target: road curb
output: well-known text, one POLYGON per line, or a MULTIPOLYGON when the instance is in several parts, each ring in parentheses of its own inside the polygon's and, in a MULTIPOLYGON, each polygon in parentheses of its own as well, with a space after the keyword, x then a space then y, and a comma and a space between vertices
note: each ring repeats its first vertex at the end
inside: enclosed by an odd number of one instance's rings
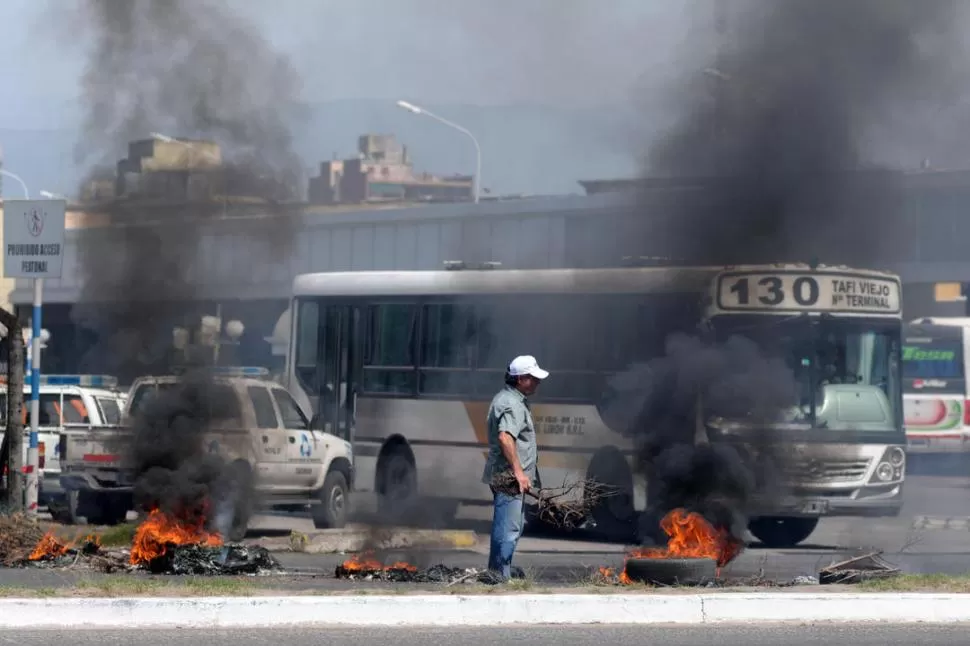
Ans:
POLYGON ((828 623, 854 622, 861 623, 970 623, 970 594, 800 594, 796 593, 628 594, 527 595, 523 594, 459 595, 394 595, 259 597, 0 599, 0 628, 151 628, 174 627, 199 628, 232 627, 236 628, 305 625, 408 626, 639 624, 719 624, 801 622, 828 623))
POLYGON ((372 531, 326 531, 308 533, 294 532, 287 538, 255 541, 253 543, 263 546, 271 552, 299 552, 315 554, 357 552, 367 549, 389 550, 414 548, 419 549, 470 549, 478 545, 478 536, 474 531, 452 530, 395 530, 377 534, 372 531))

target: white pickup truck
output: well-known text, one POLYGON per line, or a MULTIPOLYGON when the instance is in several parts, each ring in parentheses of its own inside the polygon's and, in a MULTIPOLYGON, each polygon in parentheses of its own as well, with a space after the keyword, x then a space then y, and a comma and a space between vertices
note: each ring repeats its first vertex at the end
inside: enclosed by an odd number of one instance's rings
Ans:
MULTIPOLYGON (((205 450, 222 456, 229 463, 234 478, 254 487, 256 501, 239 500, 233 503, 229 540, 240 540, 245 534, 253 507, 309 507, 316 528, 340 528, 346 523, 354 471, 351 444, 334 435, 310 428, 308 418, 285 388, 268 378, 269 372, 259 368, 229 368, 217 370, 212 387, 224 419, 216 419, 201 439, 205 450)), ((121 428, 68 431, 61 436, 61 485, 66 491, 78 493, 76 513, 92 522, 115 524, 123 521, 128 511, 133 508, 132 493, 135 476, 128 461, 126 448, 132 432, 127 426, 154 393, 178 384, 180 376, 140 377, 131 386, 121 428)))
MULTIPOLYGON (((119 426, 128 393, 119 391, 115 377, 103 375, 40 375, 38 444, 40 479, 39 503, 43 506, 47 506, 55 519, 61 522, 74 522, 66 512, 68 508, 59 484, 60 468, 60 434, 66 429, 91 429, 119 426)), ((23 390, 24 403, 21 420, 24 426, 23 458, 26 464, 27 449, 29 444, 31 387, 28 383, 23 390)), ((0 445, 5 437, 6 430, 7 396, 6 385, 0 387, 0 445)))

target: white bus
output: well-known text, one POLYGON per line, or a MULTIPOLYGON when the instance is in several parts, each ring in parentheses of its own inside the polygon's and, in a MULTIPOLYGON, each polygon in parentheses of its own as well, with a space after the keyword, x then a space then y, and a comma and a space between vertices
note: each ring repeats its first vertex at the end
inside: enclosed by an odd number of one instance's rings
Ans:
MULTIPOLYGON (((490 490, 479 482, 487 451, 486 414, 489 399, 502 387, 505 365, 516 354, 533 354, 552 374, 533 399, 543 484, 553 486, 590 477, 621 489, 626 495, 613 497, 592 514, 597 526, 608 532, 630 532, 647 503, 647 483, 634 467, 634 444, 620 429, 610 428, 601 415, 607 381, 637 363, 662 355, 669 332, 705 326, 713 336, 745 335, 783 358, 796 374, 803 389, 794 420, 770 429, 792 450, 791 496, 776 501, 750 524, 755 536, 770 545, 793 545, 807 538, 824 515, 897 515, 900 506, 905 460, 900 379, 900 286, 894 275, 840 268, 776 265, 734 268, 712 267, 522 270, 487 269, 404 272, 311 273, 295 278, 291 341, 287 365, 288 385, 324 429, 353 440, 357 490, 374 491, 390 509, 411 496, 446 498, 456 504, 490 503, 490 490)), ((711 437, 744 439, 741 423, 706 420, 711 437)))
POLYGON ((905 425, 909 449, 912 453, 961 453, 970 451, 970 392, 967 381, 968 363, 970 359, 970 318, 952 317, 918 319, 904 326, 903 364, 905 425))

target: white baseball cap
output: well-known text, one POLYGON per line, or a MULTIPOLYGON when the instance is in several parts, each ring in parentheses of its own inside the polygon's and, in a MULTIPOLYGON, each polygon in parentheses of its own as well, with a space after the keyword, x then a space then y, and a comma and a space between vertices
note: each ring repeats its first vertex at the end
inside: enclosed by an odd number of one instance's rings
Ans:
POLYGON ((549 376, 549 372, 540 368, 534 356, 528 355, 517 356, 509 365, 508 371, 511 376, 520 376, 529 375, 541 380, 545 379, 549 376))

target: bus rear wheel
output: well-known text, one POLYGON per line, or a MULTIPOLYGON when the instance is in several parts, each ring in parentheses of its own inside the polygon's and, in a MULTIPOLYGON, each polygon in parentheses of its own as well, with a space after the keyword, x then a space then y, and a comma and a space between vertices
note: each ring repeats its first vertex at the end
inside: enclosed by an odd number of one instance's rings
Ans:
POLYGON ((416 468, 406 450, 398 448, 391 451, 381 462, 380 470, 379 505, 379 512, 382 517, 397 519, 406 518, 416 498, 417 488, 416 468))
POLYGON ((752 520, 749 524, 749 532, 765 546, 771 548, 789 548, 797 545, 808 538, 815 530, 819 522, 819 518, 783 517, 760 517, 752 520))

